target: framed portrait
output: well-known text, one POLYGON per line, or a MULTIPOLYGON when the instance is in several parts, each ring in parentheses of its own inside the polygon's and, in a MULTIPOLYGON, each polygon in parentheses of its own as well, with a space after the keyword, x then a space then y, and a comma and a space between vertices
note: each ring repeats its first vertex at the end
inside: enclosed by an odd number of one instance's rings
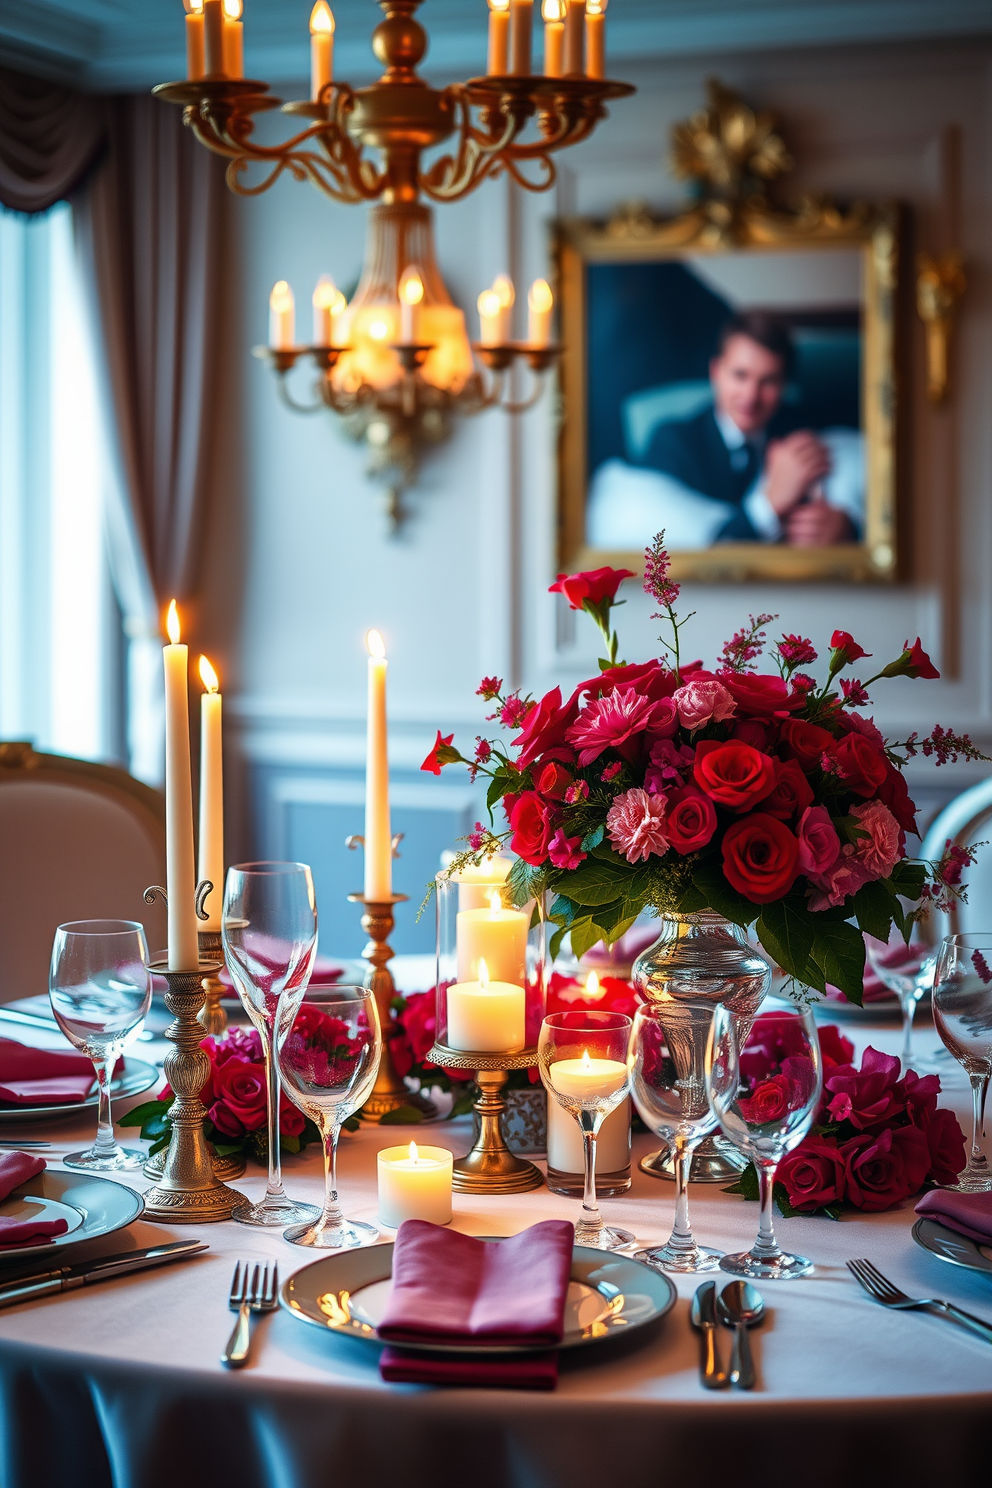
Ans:
POLYGON ((818 202, 787 213, 760 199, 715 211, 712 199, 672 219, 656 220, 635 204, 607 223, 576 219, 558 224, 557 261, 564 352, 562 366, 565 417, 561 437, 559 513, 560 561, 568 569, 613 565, 636 567, 655 533, 663 528, 677 578, 727 582, 749 579, 891 581, 897 572, 895 318, 898 264, 898 211, 893 204, 861 205, 846 212, 818 202))

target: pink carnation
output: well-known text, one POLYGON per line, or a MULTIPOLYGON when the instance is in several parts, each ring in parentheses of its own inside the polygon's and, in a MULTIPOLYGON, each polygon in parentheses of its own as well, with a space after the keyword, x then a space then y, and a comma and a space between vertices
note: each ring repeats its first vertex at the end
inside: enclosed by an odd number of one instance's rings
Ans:
POLYGON ((594 699, 584 708, 566 734, 566 739, 578 749, 580 766, 586 768, 608 748, 618 748, 626 757, 635 749, 643 732, 673 734, 677 726, 676 714, 670 699, 655 701, 631 688, 618 688, 605 696, 594 699))
POLYGON ((855 856, 870 879, 887 878, 900 856, 900 829, 893 815, 881 801, 872 800, 852 807, 852 814, 858 819, 860 826, 870 835, 859 839, 855 847, 855 856))
POLYGON ((853 845, 845 844, 838 859, 831 869, 821 875, 807 875, 814 890, 809 899, 809 907, 814 912, 841 905, 848 896, 856 893, 871 877, 862 862, 857 859, 853 845))
POLYGON ((683 726, 691 731, 697 730, 711 722, 721 722, 733 715, 736 708, 735 700, 725 686, 717 680, 689 681, 676 690, 672 699, 678 710, 679 718, 683 726))
POLYGON ((646 859, 652 854, 662 855, 668 847, 664 816, 667 799, 664 794, 648 794, 644 789, 634 788, 619 795, 613 803, 607 815, 607 829, 611 843, 617 851, 622 852, 631 863, 646 859))
POLYGON ((581 849, 582 836, 578 835, 574 837, 567 837, 563 828, 559 828, 549 843, 548 854, 553 865, 561 869, 575 870, 587 856, 581 849))

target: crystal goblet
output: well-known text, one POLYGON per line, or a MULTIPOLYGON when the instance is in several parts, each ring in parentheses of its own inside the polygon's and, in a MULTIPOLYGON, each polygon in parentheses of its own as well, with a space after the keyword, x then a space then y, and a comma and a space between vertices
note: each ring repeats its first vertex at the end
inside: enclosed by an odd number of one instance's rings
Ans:
POLYGON ((880 941, 871 936, 865 936, 867 959, 876 976, 899 1001, 903 1025, 903 1040, 900 1058, 903 1075, 911 1066, 918 1072, 935 1068, 933 1060, 913 1054, 912 1039, 914 1017, 920 1000, 933 986, 938 949, 924 940, 922 927, 916 926, 908 945, 899 930, 894 926, 888 942, 880 941))
POLYGON ((968 1075, 973 1094, 973 1130, 968 1162, 955 1187, 958 1192, 980 1192, 992 1189, 992 1170, 981 1146, 985 1106, 992 1069, 992 933, 966 933, 948 936, 943 941, 938 955, 933 989, 933 1016, 941 1040, 968 1075))

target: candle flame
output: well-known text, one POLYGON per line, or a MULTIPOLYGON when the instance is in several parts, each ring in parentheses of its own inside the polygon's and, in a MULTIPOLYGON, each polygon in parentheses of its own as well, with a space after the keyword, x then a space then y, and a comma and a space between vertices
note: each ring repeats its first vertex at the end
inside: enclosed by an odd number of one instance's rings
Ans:
POLYGON ((542 9, 542 19, 546 22, 557 23, 563 21, 565 16, 565 5, 564 0, 543 0, 542 9))
POLYGON ((275 283, 270 294, 270 309, 278 314, 294 309, 294 298, 293 293, 287 281, 280 280, 275 283))
POLYGON ((399 281, 398 292, 400 300, 408 306, 414 306, 422 302, 424 298, 424 283, 416 266, 410 265, 404 271, 399 281))
POLYGON ((419 1162, 419 1154, 417 1146, 415 1142, 411 1141, 409 1145, 409 1160, 415 1163, 419 1162))
POLYGON ((489 991, 489 972, 487 964, 484 958, 480 958, 478 966, 478 978, 481 991, 489 991))
POLYGON ((511 279, 505 274, 499 274, 494 281, 492 288, 497 295, 503 308, 511 308, 515 302, 515 290, 511 279))
POLYGON ((545 279, 539 278, 531 285, 528 295, 528 308, 535 312, 548 312, 553 308, 554 298, 549 284, 545 279))
POLYGON ((510 0, 488 0, 489 6, 491 10, 501 12, 506 11, 509 7, 510 0))
POLYGON ((309 29, 312 35, 318 33, 333 34, 335 29, 335 20, 333 14, 326 0, 316 0, 310 15, 309 29))
POLYGON ((589 1000, 597 1000, 602 995, 598 976, 595 971, 591 971, 587 979, 585 986, 585 997, 589 1000))
POLYGON ((219 689, 219 681, 218 676, 213 666, 205 655, 201 655, 199 659, 199 671, 201 679, 208 693, 213 694, 217 693, 219 689))
POLYGON ((592 1065, 587 1048, 583 1053, 580 1065, 582 1073, 587 1074, 592 1072, 592 1065))
POLYGON ((481 292, 477 300, 477 307, 481 317, 488 318, 498 315, 502 307, 502 303, 498 294, 495 290, 491 289, 481 292))
POLYGON ((174 645, 179 643, 181 634, 179 618, 175 599, 173 599, 170 604, 168 609, 166 627, 170 642, 174 645))
POLYGON ((380 659, 385 658, 385 648, 383 639, 380 633, 375 629, 371 629, 367 632, 366 641, 367 648, 370 656, 380 659))
POLYGON ((242 14, 243 7, 242 0, 223 0, 223 6, 225 17, 229 20, 239 20, 242 14))
POLYGON ((345 307, 347 302, 344 295, 338 289, 332 277, 327 274, 322 274, 319 279, 312 295, 312 306, 317 309, 328 309, 334 314, 339 314, 345 307))
POLYGON ((586 11, 586 15, 602 15, 607 10, 608 0, 587 0, 586 11))
POLYGON ((498 889, 494 889, 489 895, 491 916, 496 917, 501 913, 503 908, 501 896, 498 889))
POLYGON ((376 319, 369 322, 367 332, 370 338, 377 341, 385 341, 389 335, 390 331, 390 327, 388 321, 381 319, 376 319))
POLYGON ((203 0, 184 0, 184 9, 189 14, 202 14, 203 6, 203 0))

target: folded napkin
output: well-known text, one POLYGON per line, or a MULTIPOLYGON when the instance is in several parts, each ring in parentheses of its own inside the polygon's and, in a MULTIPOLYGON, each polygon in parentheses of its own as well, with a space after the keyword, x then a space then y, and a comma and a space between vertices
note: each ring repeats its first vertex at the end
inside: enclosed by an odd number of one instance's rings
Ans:
POLYGON ((61 1052, 29 1047, 12 1040, 0 1039, 0 1103, 36 1105, 59 1105, 85 1100, 93 1086, 95 1077, 92 1062, 84 1055, 71 1051, 61 1052))
MULTIPOLYGON (((38 1219, 19 1220, 0 1214, 0 1250, 11 1247, 50 1240, 53 1236, 65 1233, 68 1228, 67 1221, 63 1218, 49 1221, 38 1219)), ((7 1199, 14 1190, 45 1170, 46 1163, 44 1159, 25 1152, 13 1151, 0 1157, 0 1202, 7 1199)))
POLYGON ((934 1189, 926 1193, 916 1205, 916 1212, 964 1235, 980 1244, 992 1245, 992 1191, 965 1193, 948 1190, 934 1189))
MULTIPOLYGON (((467 1345, 554 1349, 561 1342, 574 1236, 573 1225, 564 1221, 544 1221, 506 1240, 486 1242, 417 1219, 402 1223, 394 1245, 392 1288, 378 1335, 389 1343, 467 1345)), ((383 1378, 427 1383, 500 1384, 526 1388, 554 1388, 558 1363, 553 1353, 511 1360, 441 1359, 388 1349, 379 1365, 383 1378)))

